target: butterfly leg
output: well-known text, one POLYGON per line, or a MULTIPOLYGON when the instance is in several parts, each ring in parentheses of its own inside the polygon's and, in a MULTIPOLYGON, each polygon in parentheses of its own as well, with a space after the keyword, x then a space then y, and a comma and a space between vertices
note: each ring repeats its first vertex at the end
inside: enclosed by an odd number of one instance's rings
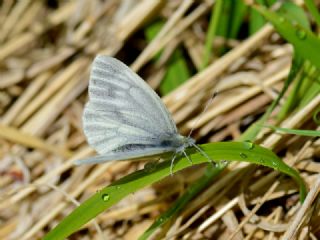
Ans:
POLYGON ((187 152, 183 151, 182 152, 184 155, 188 160, 191 164, 192 166, 193 164, 193 163, 191 159, 186 153, 187 152))

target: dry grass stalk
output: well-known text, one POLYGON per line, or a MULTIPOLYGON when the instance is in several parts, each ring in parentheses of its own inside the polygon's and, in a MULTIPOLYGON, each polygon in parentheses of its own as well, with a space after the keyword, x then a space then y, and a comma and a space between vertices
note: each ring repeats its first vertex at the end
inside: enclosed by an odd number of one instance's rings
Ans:
MULTIPOLYGON (((204 34, 203 25, 207 23, 207 15, 214 1, 173 1, 145 0, 137 2, 119 1, 57 1, 59 5, 53 8, 40 1, 3 1, 0 10, 0 75, 0 113, 0 174, 0 212, 0 239, 39 239, 75 207, 69 201, 81 202, 103 186, 143 166, 139 163, 120 162, 94 166, 73 166, 74 160, 84 158, 95 153, 85 143, 81 128, 81 112, 87 97, 88 71, 94 55, 101 53, 129 59, 136 58, 131 66, 136 72, 148 64, 156 71, 144 76, 154 86, 158 86, 166 70, 166 65, 173 51, 183 45, 196 68, 200 67, 202 61, 204 34), (149 44, 145 44, 137 33, 151 20, 160 16, 166 19, 166 23, 160 32, 149 44), (135 57, 125 46, 136 46, 141 53, 135 57), (152 58, 162 48, 163 53, 159 62, 155 63, 152 58)), ((223 174, 183 210, 176 220, 158 231, 157 237, 200 239, 218 236, 222 239, 278 239, 283 235, 283 239, 291 239, 295 236, 316 238, 305 228, 315 223, 306 209, 314 207, 314 201, 318 194, 320 165, 314 159, 320 156, 320 141, 307 140, 302 137, 289 138, 265 129, 259 140, 265 147, 284 150, 286 162, 300 170, 311 189, 306 201, 301 208, 296 198, 290 196, 297 193, 297 188, 290 179, 279 178, 280 173, 244 164, 231 164, 223 174), (287 209, 277 204, 278 199, 286 199, 287 209), (258 209, 265 210, 265 214, 255 214, 258 209), (269 209, 266 201, 274 207, 269 209)), ((195 126, 195 139, 236 139, 243 131, 241 126, 247 126, 263 112, 270 101, 276 97, 273 89, 280 89, 288 73, 292 50, 280 40, 272 40, 275 34, 271 25, 266 26, 243 42, 234 41, 226 42, 234 48, 222 57, 214 61, 203 71, 193 76, 184 84, 163 98, 183 133, 195 126), (208 98, 218 89, 219 95, 198 122, 197 116, 202 110, 208 98)), ((136 231, 141 235, 157 216, 171 205, 173 199, 183 192, 191 182, 202 174, 202 167, 177 173, 174 178, 165 180, 121 201, 117 206, 102 214, 96 220, 102 231, 93 229, 91 224, 84 225, 82 229, 89 229, 90 238, 97 238, 107 234, 109 238, 130 239, 136 231)), ((287 117, 280 126, 290 128, 309 127, 313 112, 320 104, 320 96, 316 96, 305 108, 287 117)), ((226 40, 216 39, 217 45, 226 40)), ((75 236, 81 238, 81 232, 75 236)))

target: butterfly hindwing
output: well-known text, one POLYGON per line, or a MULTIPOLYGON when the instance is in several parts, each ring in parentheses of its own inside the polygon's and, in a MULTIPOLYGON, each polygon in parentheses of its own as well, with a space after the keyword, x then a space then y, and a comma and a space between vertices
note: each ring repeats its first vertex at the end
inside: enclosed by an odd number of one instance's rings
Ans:
POLYGON ((107 154, 103 155, 99 155, 84 159, 77 160, 75 164, 93 164, 100 163, 112 160, 139 160, 148 159, 151 157, 149 156, 157 157, 161 155, 161 159, 162 158, 164 153, 171 152, 173 148, 155 147, 149 148, 147 144, 145 148, 135 149, 131 149, 130 151, 124 152, 111 152, 107 154))

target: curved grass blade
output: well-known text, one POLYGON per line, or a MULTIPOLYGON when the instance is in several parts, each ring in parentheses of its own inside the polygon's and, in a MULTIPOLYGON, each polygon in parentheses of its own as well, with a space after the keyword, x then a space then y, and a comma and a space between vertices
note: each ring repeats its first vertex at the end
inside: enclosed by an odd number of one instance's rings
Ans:
POLYGON ((319 28, 320 24, 320 15, 317 7, 314 1, 315 0, 305 0, 304 2, 308 9, 318 26, 319 28))
POLYGON ((205 189, 207 185, 225 169, 226 164, 218 164, 214 168, 210 163, 206 169, 205 174, 201 177, 195 182, 191 184, 182 196, 178 198, 178 200, 173 203, 168 210, 167 210, 157 218, 153 224, 139 237, 139 240, 143 240, 147 239, 160 227, 166 223, 179 213, 194 197, 204 189, 205 189))
MULTIPOLYGON (((254 141, 254 140, 267 120, 286 92, 295 79, 300 76, 303 71, 304 63, 304 59, 299 55, 294 48, 294 52, 291 66, 289 74, 287 78, 281 91, 277 97, 268 108, 264 115, 255 123, 253 124, 241 135, 240 140, 247 140, 254 141)), ((281 18, 286 18, 290 22, 294 21, 299 23, 306 28, 309 29, 310 27, 308 20, 303 10, 299 7, 294 4, 289 2, 284 2, 276 13, 281 18)), ((285 118, 292 107, 297 98, 297 93, 296 95, 292 90, 277 116, 278 120, 281 120, 285 118)))
MULTIPOLYGON (((166 161, 156 165, 153 169, 147 168, 143 170, 137 171, 115 182, 99 191, 83 203, 68 216, 63 221, 44 237, 45 240, 55 240, 64 239, 79 229, 79 228, 105 210, 109 208, 131 193, 160 180, 165 177, 170 175, 170 161, 166 161)), ((216 162, 223 161, 242 161, 266 166, 282 172, 292 177, 298 183, 300 190, 300 197, 302 202, 306 195, 306 188, 303 181, 299 176, 298 172, 288 166, 271 151, 267 149, 249 142, 220 142, 207 144, 199 146, 216 162)), ((207 163, 207 159, 193 149, 188 149, 187 153, 192 160, 194 164, 207 163)), ((173 173, 190 166, 190 162, 185 158, 178 158, 174 166, 173 173)))
POLYGON ((288 20, 293 23, 298 23, 304 28, 310 30, 310 24, 307 16, 303 9, 295 4, 291 2, 287 1, 288 2, 283 2, 280 7, 277 11, 277 15, 278 13, 281 17, 285 17, 288 20))
MULTIPOLYGON (((176 202, 166 211, 158 217, 155 221, 146 231, 139 239, 141 240, 146 239, 151 236, 151 234, 161 226, 173 219, 188 203, 191 199, 195 197, 198 193, 202 189, 216 176, 214 172, 216 169, 211 168, 208 166, 206 173, 207 174, 203 176, 190 186, 188 188, 184 194, 176 200, 176 202), (211 177, 206 178, 206 175, 211 177)), ((277 105, 284 94, 295 78, 298 72, 301 72, 303 64, 303 60, 298 54, 294 54, 293 62, 290 71, 289 75, 282 90, 278 96, 273 102, 264 115, 259 121, 260 124, 255 124, 255 129, 249 133, 242 137, 242 139, 249 139, 253 141, 265 122, 269 117, 272 112, 277 105)), ((284 2, 278 12, 280 15, 285 16, 288 20, 293 21, 297 21, 306 28, 310 28, 308 20, 303 10, 294 4, 284 2)), ((219 170, 222 171, 223 167, 219 170)), ((241 1, 238 2, 242 3, 241 1)))
MULTIPOLYGON (((249 127, 241 136, 239 140, 241 141, 249 140, 253 142, 257 136, 264 124, 269 118, 275 108, 279 103, 282 98, 296 77, 297 73, 299 73, 302 69, 303 63, 302 59, 294 54, 291 67, 287 78, 284 83, 284 85, 277 97, 277 98, 273 100, 273 101, 261 118, 249 127)), ((283 119, 285 115, 280 111, 279 115, 279 119, 283 119)), ((284 112, 286 112, 282 109, 284 108, 280 109, 284 112)), ((287 104, 287 102, 284 103, 287 104)))
POLYGON ((316 36, 309 30, 304 27, 298 23, 294 24, 286 18, 277 13, 271 11, 264 7, 258 6, 253 7, 259 12, 275 27, 279 34, 281 34, 286 40, 292 44, 299 55, 304 58, 310 61, 314 65, 320 68, 320 56, 316 50, 316 49, 320 49, 320 39, 316 36))

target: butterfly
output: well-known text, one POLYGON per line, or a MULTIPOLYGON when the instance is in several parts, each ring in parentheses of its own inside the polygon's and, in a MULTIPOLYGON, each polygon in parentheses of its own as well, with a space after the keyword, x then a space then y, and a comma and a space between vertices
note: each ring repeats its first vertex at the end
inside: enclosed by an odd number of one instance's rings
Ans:
POLYGON ((89 144, 96 150, 99 155, 86 159, 78 160, 75 164, 91 163, 100 163, 113 160, 132 160, 171 152, 173 155, 171 162, 171 172, 172 174, 174 160, 178 154, 182 154, 191 161, 184 149, 192 146, 202 153, 206 155, 201 148, 196 145, 193 138, 180 135, 174 122, 169 112, 159 97, 147 83, 122 62, 114 58, 102 55, 98 55, 94 60, 92 65, 89 84, 89 100, 84 109, 83 118, 83 123, 84 133, 89 144))

